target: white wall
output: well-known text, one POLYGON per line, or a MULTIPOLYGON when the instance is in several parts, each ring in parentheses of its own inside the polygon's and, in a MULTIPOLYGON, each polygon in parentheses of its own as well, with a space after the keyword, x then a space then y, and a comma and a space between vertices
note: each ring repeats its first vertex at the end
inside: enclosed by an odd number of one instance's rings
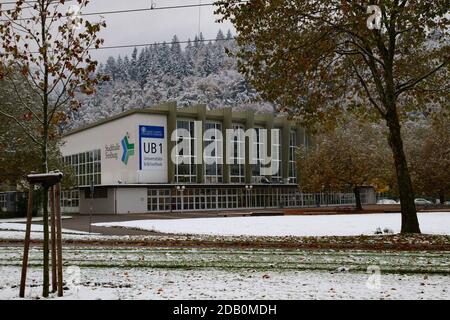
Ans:
POLYGON ((132 114, 132 115, 109 122, 65 137, 63 146, 61 150, 63 156, 76 154, 97 149, 101 149, 101 185, 110 185, 125 184, 148 183, 168 183, 167 154, 167 117, 163 115, 139 114, 132 114), (165 136, 163 141, 164 155, 162 166, 157 168, 143 171, 139 170, 140 149, 139 146, 139 125, 157 126, 164 127, 165 136), (127 135, 130 144, 134 144, 134 155, 129 158, 128 164, 123 163, 121 159, 123 152, 121 141, 127 135))
POLYGON ((79 214, 91 214, 91 206, 92 208, 92 214, 115 214, 115 188, 108 188, 107 193, 107 198, 97 198, 93 199, 87 198, 86 199, 84 190, 80 190, 80 199, 79 214))
POLYGON ((147 213, 147 188, 120 188, 116 190, 117 207, 116 209, 118 214, 137 213, 147 213))

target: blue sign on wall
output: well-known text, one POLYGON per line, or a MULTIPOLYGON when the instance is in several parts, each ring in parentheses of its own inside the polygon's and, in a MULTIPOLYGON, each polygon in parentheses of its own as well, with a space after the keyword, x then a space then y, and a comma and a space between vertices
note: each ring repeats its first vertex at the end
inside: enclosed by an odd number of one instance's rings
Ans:
POLYGON ((141 170, 161 170, 163 167, 164 161, 166 154, 164 151, 165 143, 164 144, 165 132, 165 128, 158 126, 139 126, 140 169, 141 170))
POLYGON ((140 126, 140 138, 144 137, 145 138, 157 138, 164 139, 165 136, 164 131, 164 127, 154 126, 140 126))

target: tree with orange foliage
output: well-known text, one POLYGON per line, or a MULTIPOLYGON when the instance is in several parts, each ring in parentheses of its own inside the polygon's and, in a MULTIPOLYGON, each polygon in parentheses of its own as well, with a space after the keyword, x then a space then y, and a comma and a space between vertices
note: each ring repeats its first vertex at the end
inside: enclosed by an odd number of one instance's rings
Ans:
MULTIPOLYGON (((98 63, 92 59, 89 50, 93 48, 100 48, 104 41, 97 36, 101 29, 107 25, 102 21, 93 23, 75 14, 77 10, 83 10, 90 1, 86 0, 71 1, 78 7, 68 8, 65 0, 40 0, 29 2, 18 0, 11 9, 0 5, 0 78, 9 81, 13 87, 16 106, 22 112, 12 113, 2 108, 0 114, 21 128, 31 141, 40 148, 41 171, 45 173, 49 171, 49 141, 58 134, 58 125, 67 118, 66 113, 70 108, 75 109, 80 106, 75 98, 77 92, 91 94, 95 91, 95 87, 101 79, 94 74, 98 63), (31 103, 22 97, 23 93, 18 88, 12 71, 19 72, 23 75, 30 89, 37 98, 37 102, 31 103), (38 127, 30 126, 31 118, 38 127)), ((47 297, 49 293, 49 276, 48 269, 49 247, 48 224, 48 191, 44 187, 43 207, 44 229, 44 251, 43 296, 47 297)))
POLYGON ((237 55, 240 69, 251 81, 255 88, 261 92, 263 99, 276 103, 280 110, 305 123, 316 123, 328 119, 335 119, 349 112, 361 114, 366 119, 382 120, 388 129, 388 140, 394 162, 397 183, 401 202, 402 224, 401 233, 421 233, 414 200, 414 192, 401 133, 402 120, 412 111, 423 111, 432 112, 434 108, 447 108, 449 99, 450 43, 450 21, 448 17, 449 0, 375 0, 342 1, 338 0, 252 0, 243 2, 239 0, 218 0, 216 13, 222 16, 219 21, 231 20, 237 31, 237 55))

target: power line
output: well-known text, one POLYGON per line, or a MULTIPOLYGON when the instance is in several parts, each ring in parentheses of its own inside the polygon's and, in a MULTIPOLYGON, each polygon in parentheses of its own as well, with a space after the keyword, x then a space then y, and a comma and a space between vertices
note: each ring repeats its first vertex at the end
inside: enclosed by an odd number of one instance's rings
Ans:
MULTIPOLYGON (((0 5, 14 5, 18 2, 16 1, 11 1, 7 2, 0 2, 0 5)), ((40 1, 35 0, 31 0, 29 1, 25 1, 22 3, 27 4, 37 3, 40 1)), ((56 3, 60 1, 58 0, 54 0, 49 3, 56 3)), ((76 0, 74 0, 65 0, 65 2, 72 2, 76 0)))
POLYGON ((216 5, 213 3, 206 3, 202 4, 198 4, 178 5, 159 7, 147 8, 132 9, 128 9, 112 11, 95 12, 87 13, 82 13, 78 15, 82 16, 102 15, 121 14, 126 13, 143 12, 148 11, 163 10, 178 9, 182 9, 200 7, 211 6, 216 5))
MULTIPOLYGON (((176 5, 157 7, 152 6, 148 8, 126 9, 120 10, 105 11, 85 13, 79 13, 78 16, 92 16, 97 15, 101 16, 103 15, 122 14, 127 13, 144 12, 161 10, 184 9, 195 8, 199 8, 209 6, 214 6, 216 3, 200 3, 198 4, 176 5)), ((22 18, 14 19, 14 21, 19 21, 30 20, 33 18, 29 17, 30 18, 22 18)), ((249 1, 242 1, 238 3, 246 3, 249 1)), ((71 15, 65 15, 65 17, 71 17, 71 15)), ((1 21, 9 21, 7 20, 0 20, 1 21)))
MULTIPOLYGON (((11 1, 7 2, 1 2, 0 4, 4 5, 5 4, 15 4, 18 2, 16 1, 11 1)), ((33 1, 29 0, 31 1, 24 1, 25 4, 30 3, 35 3, 40 1, 33 1)), ((73 1, 71 0, 66 0, 69 1, 73 1)), ((54 0, 56 1, 58 0, 54 0)))
MULTIPOLYGON (((201 27, 201 6, 199 6, 198 13, 198 34, 200 37, 201 27)), ((202 4, 201 0, 199 0, 199 4, 201 5, 202 4)))
POLYGON ((107 46, 103 46, 99 48, 91 48, 88 50, 100 50, 115 49, 126 48, 145 47, 163 45, 184 44, 202 42, 217 42, 221 41, 222 42, 231 41, 235 39, 233 36, 232 38, 224 39, 203 39, 187 40, 179 41, 163 42, 159 42, 140 44, 121 45, 107 46))
MULTIPOLYGON (((230 37, 232 38, 222 39, 200 39, 198 38, 193 40, 189 40, 164 42, 142 43, 138 44, 116 45, 108 46, 104 46, 97 48, 94 47, 86 49, 90 51, 95 50, 101 50, 118 49, 127 48, 148 47, 162 45, 186 44, 191 43, 195 43, 193 44, 200 42, 200 43, 211 42, 224 42, 231 41, 235 39, 235 37, 230 37)), ((35 54, 39 52, 31 52, 35 54)))
MULTIPOLYGON (((155 7, 153 0, 150 8, 128 9, 112 11, 108 11, 85 13, 84 14, 80 13, 79 16, 107 15, 112 14, 119 14, 128 13, 150 11, 159 10, 182 9, 199 7, 199 29, 200 27, 200 13, 201 7, 212 6, 216 3, 203 3, 199 0, 199 4, 178 5, 159 7, 155 7)), ((184 44, 200 42, 205 43, 203 42, 223 41, 223 42, 232 40, 236 39, 234 37, 226 39, 202 39, 198 38, 194 40, 177 41, 163 42, 158 42, 138 44, 120 45, 104 46, 97 48, 90 48, 87 50, 98 50, 119 49, 123 48, 146 47, 155 46, 167 44, 167 45, 180 44, 184 44)), ((25 3, 34 3, 39 2, 36 0, 34 1, 25 1, 25 3)), ((16 20, 29 20, 32 18, 20 18, 16 20)), ((5 2, 1 4, 12 4, 16 2, 5 2)), ((250 1, 242 1, 238 3, 246 3, 250 1)), ((66 0, 66 2, 70 2, 74 0, 66 0)), ((54 1, 58 3, 58 0, 54 1)), ((0 20, 1 22, 6 20, 0 20)), ((200 31, 198 36, 200 37, 200 31)))

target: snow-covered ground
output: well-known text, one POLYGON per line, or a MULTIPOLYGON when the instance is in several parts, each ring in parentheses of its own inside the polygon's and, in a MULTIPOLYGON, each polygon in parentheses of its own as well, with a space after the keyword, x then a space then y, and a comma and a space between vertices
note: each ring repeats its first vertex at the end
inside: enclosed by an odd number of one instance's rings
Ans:
MULTIPOLYGON (((23 220, 18 219, 5 220, 0 221, 0 239, 19 240, 23 240, 25 237, 26 224, 20 222, 23 220)), ((62 232, 64 235, 64 239, 73 239, 78 240, 99 238, 98 234, 85 232, 76 230, 72 230, 63 228, 62 232)), ((31 224, 31 239, 36 240, 43 240, 43 226, 39 224, 31 224)))
MULTIPOLYGON (((410 252, 348 250, 344 251, 328 250, 234 249, 208 248, 164 248, 67 246, 63 248, 65 287, 70 288, 65 293, 64 299, 450 299, 450 261, 448 252, 428 252, 424 251, 410 252)), ((0 246, 0 299, 18 299, 21 260, 23 249, 19 246, 0 246)), ((30 251, 26 298, 33 299, 40 297, 42 289, 42 246, 33 246, 30 251)))
MULTIPOLYGON (((0 222, 0 230, 15 231, 20 231, 24 232, 26 229, 26 224, 20 223, 11 222, 3 223, 5 222, 0 222)), ((77 234, 89 234, 88 232, 66 229, 62 229, 63 234, 64 233, 77 234)), ((31 227, 31 232, 43 232, 43 226, 41 225, 32 224, 31 227)))
MULTIPOLYGON (((144 220, 104 223, 96 223, 95 226, 108 227, 119 227, 152 231, 171 234, 192 234, 226 236, 344 236, 373 235, 378 228, 382 230, 387 229, 396 233, 400 232, 401 214, 357 214, 353 215, 302 216, 247 217, 215 218, 154 220, 144 220)), ((450 213, 418 213, 422 233, 429 234, 450 235, 450 213)))
MULTIPOLYGON (((13 218, 1 219, 0 221, 3 223, 26 223, 27 219, 28 218, 21 217, 23 218, 13 218)), ((32 220, 33 224, 35 222, 41 222, 43 221, 43 217, 33 217, 32 220)), ((70 216, 65 215, 61 216, 61 219, 71 219, 74 217, 70 216)))
MULTIPOLYGON (((316 271, 297 271, 277 272, 247 271, 233 272, 217 270, 174 270, 94 268, 82 268, 79 273, 73 270, 65 275, 65 279, 74 279, 62 299, 229 299, 446 299, 450 299, 449 277, 438 275, 417 275, 381 274, 379 279, 365 273, 335 273, 316 271)), ((19 289, 17 285, 20 274, 20 267, 0 267, 0 299, 17 299, 19 289)), ((41 269, 31 268, 29 272, 29 279, 26 294, 27 299, 38 298, 43 290, 40 285, 41 269)))

